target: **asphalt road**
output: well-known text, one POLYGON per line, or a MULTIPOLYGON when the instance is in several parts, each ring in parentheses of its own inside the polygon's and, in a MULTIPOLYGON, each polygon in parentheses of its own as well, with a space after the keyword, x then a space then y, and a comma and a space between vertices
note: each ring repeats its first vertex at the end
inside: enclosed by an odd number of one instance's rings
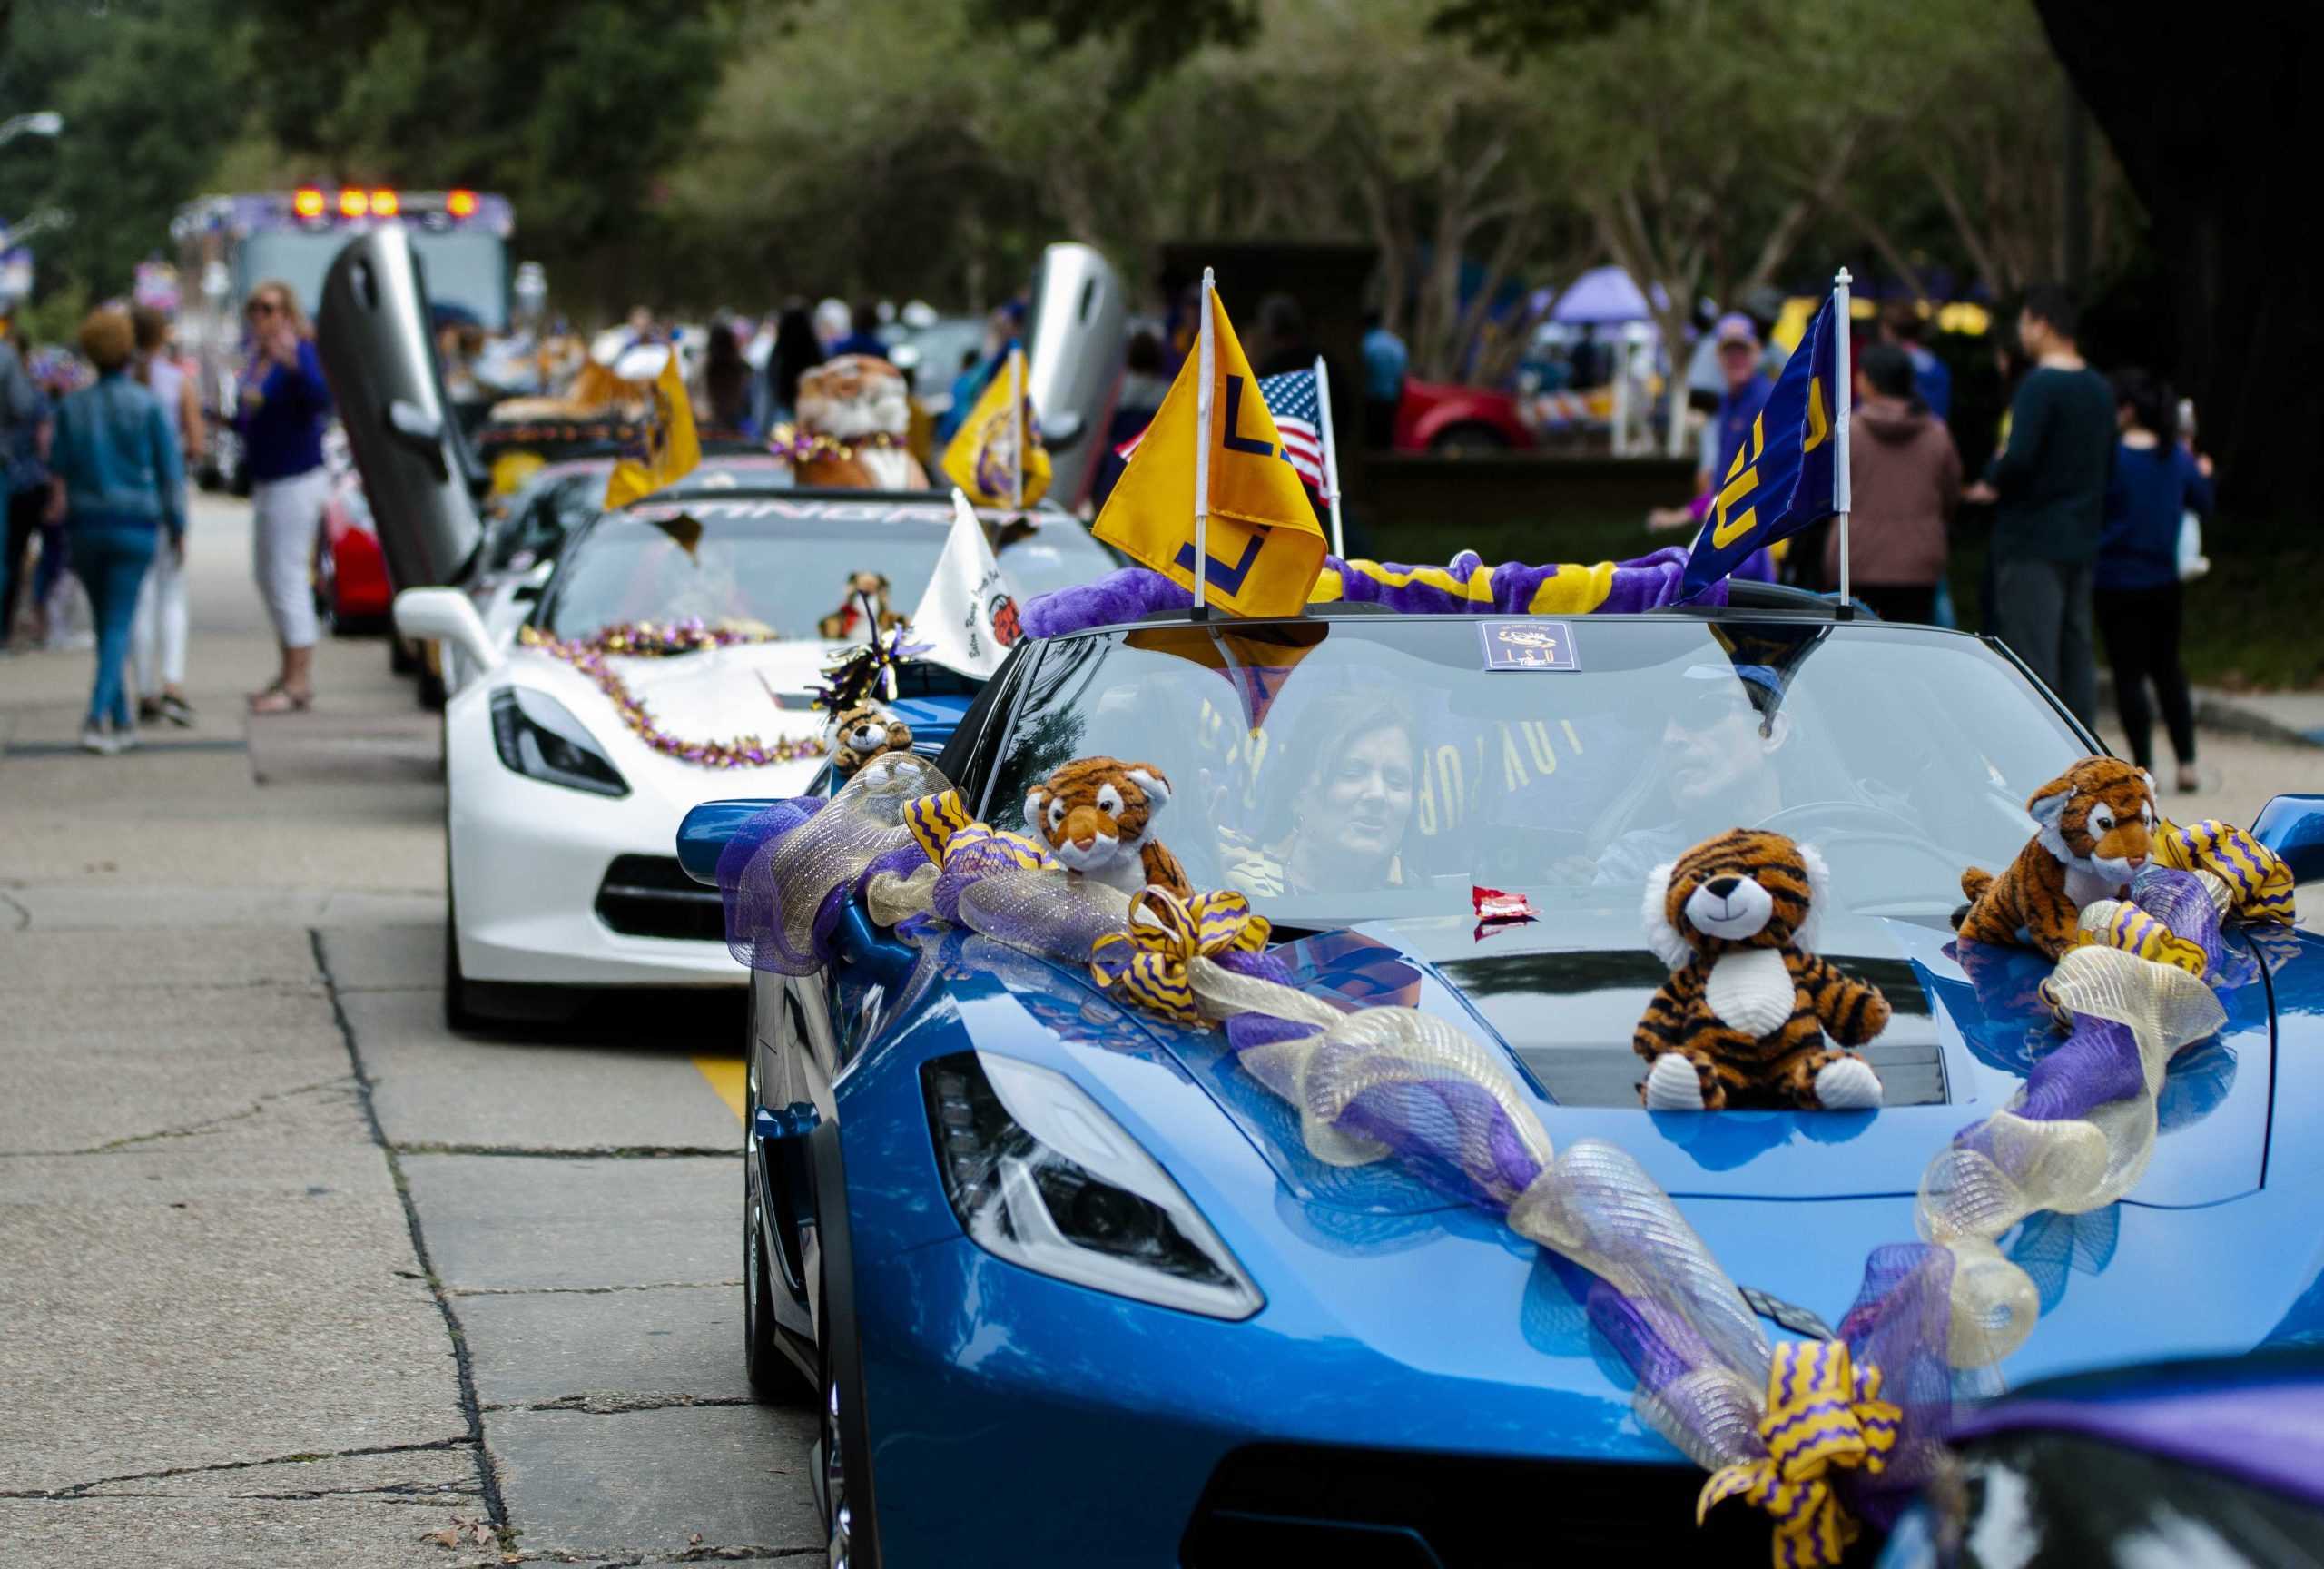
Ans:
POLYGON ((118 759, 84 756, 74 745, 91 666, 86 652, 0 659, 0 1563, 44 1565, 618 1564, 773 1559, 822 1546, 807 1483, 808 1413, 753 1404, 740 1359, 739 1213, 739 1005, 648 999, 566 1032, 455 1037, 440 1022, 442 846, 438 729, 373 639, 327 643, 314 712, 253 720, 241 700, 270 673, 271 648, 251 585, 245 508, 205 501, 193 524, 192 691, 202 722, 118 759))

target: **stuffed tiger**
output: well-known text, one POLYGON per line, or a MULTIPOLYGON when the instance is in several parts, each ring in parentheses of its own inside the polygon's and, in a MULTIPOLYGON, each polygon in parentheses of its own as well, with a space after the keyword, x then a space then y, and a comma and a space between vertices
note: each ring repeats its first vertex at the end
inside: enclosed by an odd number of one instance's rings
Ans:
POLYGON ((1653 996, 1634 1036, 1634 1048, 1650 1065, 1640 1093, 1649 1110, 1718 1110, 1740 1103, 1844 1110, 1876 1108, 1882 1101, 1881 1081, 1862 1057, 1826 1047, 1827 1032, 1842 1046, 1859 1047, 1879 1034, 1890 1019, 1890 1005, 1876 987, 1849 978, 1804 947, 1828 875, 1819 856, 1779 834, 1738 828, 1707 841, 1649 874, 1643 911, 1649 945, 1674 971, 1653 996))
POLYGON ((2154 852, 2155 792, 2152 775, 2130 763, 2096 755, 2085 757, 2035 792, 2026 804, 2039 829, 2007 869, 1996 876, 1974 866, 1964 872, 1961 886, 1971 904, 1957 923, 1962 938, 1994 944, 2022 943, 2055 959, 2077 944, 2080 911, 2099 899, 2122 898, 2132 879, 2154 852))
POLYGON ((1163 886, 1185 900, 1193 898, 1193 890, 1177 856, 1152 836, 1152 819, 1170 800, 1171 787, 1166 776, 1150 765, 1093 755, 1067 763, 1027 794, 1024 818, 1029 829, 1072 874, 1095 880, 1132 894, 1147 885, 1163 886))
POLYGON ((928 475, 905 444, 911 416, 908 385, 901 371, 872 355, 840 355, 801 374, 798 395, 798 429, 803 435, 825 437, 843 447, 845 451, 818 452, 799 461, 795 477, 802 487, 902 490, 928 488, 928 475))
POLYGON ((825 730, 824 743, 835 772, 843 776, 852 775, 872 758, 890 753, 909 752, 914 737, 911 729, 881 705, 864 701, 835 715, 825 730))

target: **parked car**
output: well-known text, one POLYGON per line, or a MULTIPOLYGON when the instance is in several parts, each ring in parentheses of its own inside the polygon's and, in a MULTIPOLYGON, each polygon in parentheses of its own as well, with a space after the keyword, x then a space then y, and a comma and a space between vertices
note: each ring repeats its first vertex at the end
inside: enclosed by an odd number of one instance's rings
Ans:
MULTIPOLYGON (((533 603, 490 624, 478 601, 459 587, 406 590, 395 603, 401 634, 446 645, 461 679, 445 705, 448 872, 445 1007, 454 1025, 572 1002, 541 989, 647 985, 740 986, 745 978, 723 944, 717 898, 685 879, 670 848, 680 818, 697 802, 738 789, 796 793, 822 767, 822 715, 810 707, 824 664, 862 636, 833 641, 818 635, 818 620, 843 605, 851 574, 873 570, 888 578, 891 603, 908 612, 926 587, 952 524, 952 507, 938 494, 792 490, 786 471, 753 482, 712 469, 686 487, 590 518, 567 536, 533 603), (635 658, 592 643, 608 629, 650 624, 739 635, 732 645, 635 658), (766 755, 747 766, 705 766, 702 748, 753 736, 766 755)), ((1002 533, 999 560, 1023 594, 1086 579, 1114 564, 1077 519, 1049 508, 1002 533)), ((903 707, 908 723, 939 739, 973 686, 938 687, 929 703, 903 707)))
POLYGON ((1393 439, 1394 450, 1456 455, 1480 455, 1530 449, 1535 445, 1534 430, 1521 418, 1518 400, 1508 392, 1492 389, 1407 380, 1397 410, 1393 439))
MULTIPOLYGON (((1380 615, 1362 605, 1279 621, 1189 622, 1182 613, 1019 645, 938 761, 971 817, 1016 830, 1029 788, 1074 756, 1135 758, 1174 785, 1154 825, 1197 890, 1244 889, 1300 989, 1345 1008, 1393 1002, 1443 1020, 1492 1058, 1561 1151, 1588 1137, 1619 1146, 1673 1199, 1772 1334, 1827 1334, 1856 1296, 1873 1248, 1915 1238, 1915 1188, 1963 1126, 2014 1101, 2051 1035, 2040 952, 1997 949, 1972 973, 1950 929, 1965 865, 2006 866, 2033 832, 2024 799, 2100 743, 1996 645, 1935 629, 1846 620, 1796 591, 1736 586, 1732 605, 1554 623, 1567 657, 1490 669, 1479 617, 1380 615), (1631 1034, 1668 970, 1640 920, 1649 865, 1738 817, 1819 847, 1831 868, 1816 952, 1886 992, 1895 1017, 1866 1052, 1886 1091, 1879 1111, 1645 1112, 1631 1034), (1298 749, 1364 722, 1383 730, 1381 805, 1331 807, 1298 749), (1486 928, 1472 911, 1478 885, 1527 896, 1539 919, 1486 928)), ((836 1564, 1504 1564, 1512 1542, 1654 1562, 1765 1562, 1768 1516, 1734 1504, 1695 1524, 1704 1474, 1638 1416, 1631 1371, 1590 1328, 1582 1296, 1546 1255, 1399 1160, 1327 1164, 1222 1035, 1131 1006, 1078 963, 967 930, 891 931, 858 901, 832 910, 829 962, 752 974, 742 1243, 747 1361, 762 1393, 812 1401, 822 1427, 812 1465, 836 1564)), ((2001 1244, 2042 1285, 2043 1318, 2005 1367, 2012 1381, 2318 1334, 2324 1252, 2324 938, 2279 930, 2270 974, 2223 993, 2225 1028, 2173 1060, 2159 1090, 2162 1135, 2136 1189, 2075 1234, 2026 1224, 2001 1244)), ((2324 797, 2280 798, 2254 831, 2308 880, 2324 875, 2324 797)), ((679 833, 680 860, 701 881, 772 801, 707 803, 679 833)))

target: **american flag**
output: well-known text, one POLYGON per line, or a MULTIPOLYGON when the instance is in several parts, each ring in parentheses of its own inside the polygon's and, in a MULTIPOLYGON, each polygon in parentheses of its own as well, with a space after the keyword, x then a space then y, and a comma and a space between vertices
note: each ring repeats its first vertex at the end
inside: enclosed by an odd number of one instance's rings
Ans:
MULTIPOLYGON (((1303 370, 1262 379, 1257 385, 1282 439, 1284 454, 1309 489, 1321 496, 1326 493, 1316 380, 1314 370, 1303 370)), ((1146 435, 1143 431, 1117 447, 1117 454, 1126 461, 1132 457, 1146 435)))

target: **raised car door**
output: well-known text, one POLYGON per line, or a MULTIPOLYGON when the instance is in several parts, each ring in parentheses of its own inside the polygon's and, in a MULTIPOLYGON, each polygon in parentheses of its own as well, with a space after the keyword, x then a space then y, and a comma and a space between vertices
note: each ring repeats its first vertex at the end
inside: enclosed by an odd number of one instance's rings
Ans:
POLYGON ((390 222, 353 240, 340 252, 325 279, 318 318, 318 347, 369 502, 393 588, 454 583, 474 556, 483 531, 475 498, 483 490, 487 477, 454 419, 437 360, 422 268, 403 227, 390 222))

